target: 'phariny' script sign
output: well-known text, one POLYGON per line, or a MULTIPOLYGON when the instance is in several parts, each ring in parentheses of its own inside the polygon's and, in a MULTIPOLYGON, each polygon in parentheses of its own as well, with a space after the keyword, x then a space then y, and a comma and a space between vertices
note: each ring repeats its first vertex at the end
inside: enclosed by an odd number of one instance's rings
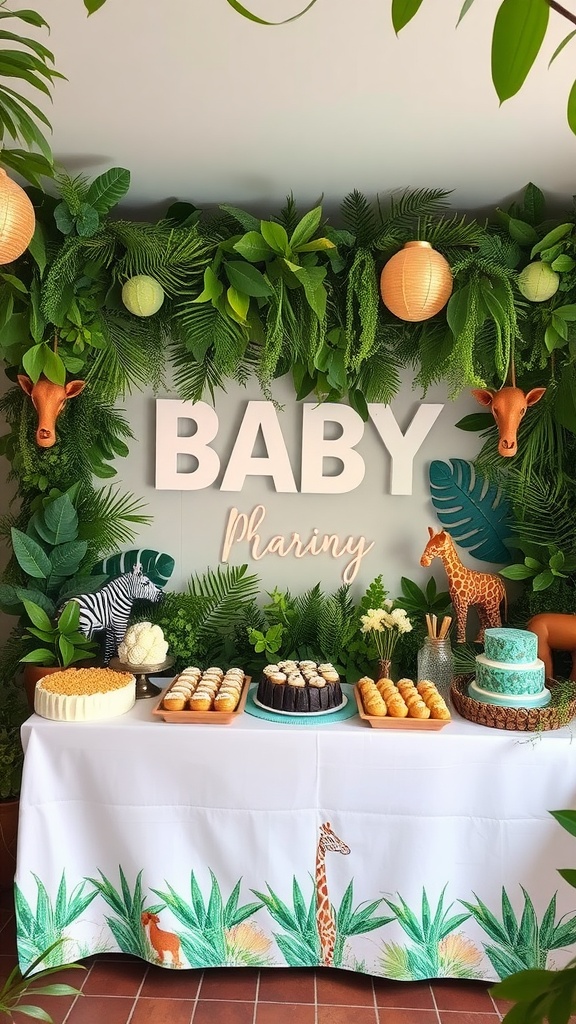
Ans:
MULTIPOLYGON (((194 403, 170 399, 158 399, 156 403, 156 488, 166 490, 200 490, 213 486, 221 470, 221 458, 211 445, 218 433, 219 419, 215 409, 203 402, 194 403), (178 467, 178 455, 193 456, 194 468, 184 471, 178 467), (188 436, 179 435, 179 421, 192 421, 196 430, 188 436)), ((365 425, 360 416, 350 407, 331 403, 319 404, 304 403, 303 407, 300 493, 334 494, 352 491, 360 485, 365 475, 365 461, 356 449, 363 436, 365 425), (325 459, 337 459, 342 468, 338 474, 325 475, 325 459), (327 423, 338 424, 342 433, 335 439, 325 437, 327 423)), ((270 477, 277 492, 294 493, 298 491, 276 409, 272 402, 249 401, 232 448, 220 486, 220 491, 237 492, 242 490, 247 476, 270 477), (253 453, 259 437, 263 439, 266 455, 257 457, 253 453)), ((404 434, 401 430, 389 405, 373 404, 368 405, 370 418, 391 459, 391 494, 402 495, 412 494, 413 460, 443 408, 442 404, 420 403, 404 434)))

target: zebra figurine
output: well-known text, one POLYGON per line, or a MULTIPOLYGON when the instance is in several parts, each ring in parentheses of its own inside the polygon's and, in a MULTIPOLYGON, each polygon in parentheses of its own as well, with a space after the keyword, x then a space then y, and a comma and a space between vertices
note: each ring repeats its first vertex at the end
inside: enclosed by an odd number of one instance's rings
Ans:
POLYGON ((156 604, 164 598, 164 592, 143 573, 141 565, 137 564, 132 571, 123 574, 111 580, 97 591, 71 598, 80 605, 79 629, 87 638, 91 638, 95 632, 105 631, 104 663, 108 663, 111 657, 117 654, 118 646, 125 635, 134 600, 143 599, 156 604))

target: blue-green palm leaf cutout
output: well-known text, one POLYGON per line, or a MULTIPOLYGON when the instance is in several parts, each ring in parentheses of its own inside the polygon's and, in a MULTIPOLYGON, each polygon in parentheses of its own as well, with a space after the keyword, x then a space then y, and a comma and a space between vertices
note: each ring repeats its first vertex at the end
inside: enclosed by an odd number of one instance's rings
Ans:
POLYGON ((172 556, 149 549, 134 549, 121 553, 116 553, 96 563, 93 569, 93 574, 104 574, 111 578, 130 571, 138 564, 142 565, 142 570, 149 579, 159 587, 164 587, 174 570, 175 561, 172 556))
POLYGON ((450 465, 437 459, 431 463, 429 472, 431 499, 442 527, 448 531, 456 543, 465 548, 479 560, 496 563, 507 563, 511 557, 505 541, 512 533, 512 515, 509 503, 499 488, 477 473, 472 463, 461 459, 450 459, 450 465))

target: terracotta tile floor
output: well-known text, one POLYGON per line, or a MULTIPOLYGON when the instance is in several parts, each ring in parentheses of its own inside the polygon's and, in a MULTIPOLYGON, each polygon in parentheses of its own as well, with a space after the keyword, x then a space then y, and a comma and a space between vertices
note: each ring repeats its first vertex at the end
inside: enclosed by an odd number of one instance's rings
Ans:
MULTIPOLYGON (((35 997, 31 1002, 44 1008, 52 1017, 55 1024, 497 1024, 505 1014, 507 1005, 495 1003, 488 991, 490 985, 481 983, 445 981, 397 983, 333 969, 216 969, 175 972, 150 965, 130 957, 103 955, 84 961, 85 971, 75 970, 58 974, 53 981, 67 982, 82 990, 82 995, 74 997, 35 997)), ((5 978, 15 962, 15 940, 14 917, 5 899, 0 899, 0 978, 5 978)), ((29 1024, 30 1019, 15 1013, 15 1024, 29 1024)))

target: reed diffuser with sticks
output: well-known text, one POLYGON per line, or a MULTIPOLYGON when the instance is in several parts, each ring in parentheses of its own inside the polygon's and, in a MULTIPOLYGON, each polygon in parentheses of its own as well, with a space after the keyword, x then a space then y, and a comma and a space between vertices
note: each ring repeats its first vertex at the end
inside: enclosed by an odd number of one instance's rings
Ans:
POLYGON ((446 702, 450 699, 450 690, 453 674, 453 667, 452 652, 449 632, 453 619, 449 616, 443 617, 439 623, 437 615, 426 614, 427 635, 418 653, 417 663, 418 667, 418 681, 426 679, 433 682, 446 702))

